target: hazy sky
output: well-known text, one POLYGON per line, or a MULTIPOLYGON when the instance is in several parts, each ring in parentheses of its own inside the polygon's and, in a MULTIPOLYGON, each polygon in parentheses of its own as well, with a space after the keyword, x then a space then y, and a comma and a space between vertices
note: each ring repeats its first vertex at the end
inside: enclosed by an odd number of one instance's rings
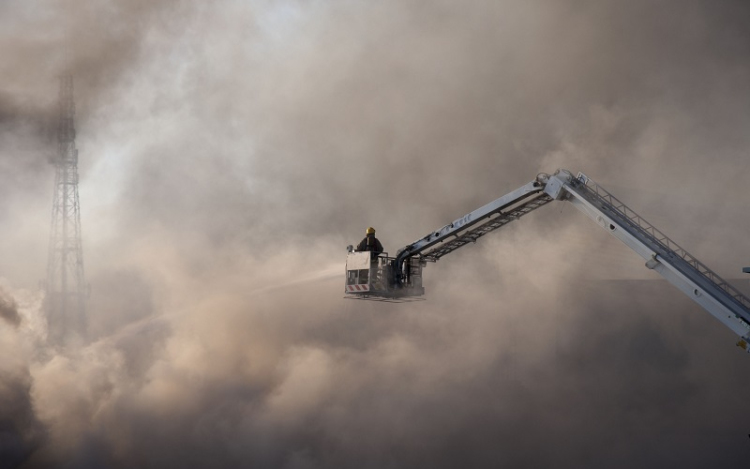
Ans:
POLYGON ((425 269, 426 302, 396 305, 343 300, 345 249, 373 225, 389 253, 533 179, 538 172, 584 171, 739 288, 749 289, 740 269, 750 264, 750 221, 746 209, 750 137, 750 6, 734 1, 239 1, 1 0, 0 5, 0 362, 0 467, 224 467, 325 468, 500 467, 740 467, 750 456, 750 404, 743 396, 750 383, 750 359, 735 346, 735 335, 647 268, 641 259, 567 204, 554 203, 425 269), (45 276, 54 172, 57 77, 68 70, 74 75, 84 260, 91 291, 87 345, 58 352, 47 344, 40 283, 45 276))

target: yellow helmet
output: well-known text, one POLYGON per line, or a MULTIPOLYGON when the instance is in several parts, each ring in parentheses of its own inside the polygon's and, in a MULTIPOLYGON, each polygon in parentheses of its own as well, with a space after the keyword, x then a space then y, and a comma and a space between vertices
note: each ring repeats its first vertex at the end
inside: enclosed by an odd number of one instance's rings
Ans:
POLYGON ((367 235, 372 234, 376 233, 375 232, 375 229, 373 227, 369 227, 368 229, 367 227, 366 233, 367 235))

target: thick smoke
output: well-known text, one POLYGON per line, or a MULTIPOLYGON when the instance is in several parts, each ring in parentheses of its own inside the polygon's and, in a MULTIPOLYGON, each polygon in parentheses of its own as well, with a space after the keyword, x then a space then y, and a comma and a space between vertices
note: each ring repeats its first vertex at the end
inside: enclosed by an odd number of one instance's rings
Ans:
POLYGON ((545 172, 562 167, 584 171, 728 279, 748 265, 745 209, 750 110, 750 9, 739 2, 647 1, 304 2, 64 1, 25 2, 0 2, 0 276, 10 312, 0 324, 0 467, 562 467, 733 467, 748 459, 749 405, 741 396, 750 383, 747 357, 733 346, 735 336, 647 268, 638 257, 568 205, 552 204, 425 269, 428 301, 398 305, 342 300, 344 246, 357 242, 372 225, 389 253, 545 172), (45 275, 55 145, 56 77, 67 70, 74 75, 85 269, 91 290, 87 344, 64 352, 48 346, 39 282, 45 275))
POLYGON ((21 321, 21 319, 18 313, 18 307, 15 299, 2 289, 0 287, 0 317, 9 324, 17 328, 21 321))

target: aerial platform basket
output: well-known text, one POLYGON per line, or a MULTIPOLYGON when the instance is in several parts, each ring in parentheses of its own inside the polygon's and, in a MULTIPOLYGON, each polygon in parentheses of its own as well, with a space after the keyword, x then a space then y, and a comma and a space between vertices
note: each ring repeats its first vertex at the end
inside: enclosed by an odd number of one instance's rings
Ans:
POLYGON ((408 264, 408 282, 396 282, 394 272, 395 258, 388 256, 386 252, 374 258, 370 252, 353 252, 350 245, 347 257, 346 266, 345 298, 389 302, 407 302, 424 300, 424 291, 421 273, 422 264, 417 260, 408 264))

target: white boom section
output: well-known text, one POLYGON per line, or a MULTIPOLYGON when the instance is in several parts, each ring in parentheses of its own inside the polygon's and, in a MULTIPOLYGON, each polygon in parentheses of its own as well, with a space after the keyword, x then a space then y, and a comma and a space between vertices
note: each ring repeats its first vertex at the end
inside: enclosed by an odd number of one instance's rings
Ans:
POLYGON ((541 182, 535 180, 471 212, 399 250, 397 256, 399 263, 408 257, 417 255, 428 261, 436 261, 441 257, 467 244, 476 242, 478 238, 546 204, 552 200, 543 191, 544 187, 541 182))
MULTIPOLYGON (((474 242, 483 235, 501 227, 554 200, 569 202, 647 261, 645 266, 656 271, 734 332, 742 338, 736 344, 750 353, 750 300, 673 241, 612 195, 580 172, 576 178, 569 171, 560 169, 553 175, 541 174, 532 182, 466 215, 399 250, 393 264, 395 286, 400 287, 408 283, 405 265, 408 260, 417 258, 421 261, 436 261, 446 254, 474 242)), ((742 270, 750 274, 750 267, 742 270)))
POLYGON ((678 245, 609 193, 581 173, 576 177, 566 170, 559 170, 553 175, 545 178, 544 192, 555 200, 566 200, 645 259, 647 267, 656 271, 734 332, 742 338, 736 344, 750 353, 750 300, 678 245))

